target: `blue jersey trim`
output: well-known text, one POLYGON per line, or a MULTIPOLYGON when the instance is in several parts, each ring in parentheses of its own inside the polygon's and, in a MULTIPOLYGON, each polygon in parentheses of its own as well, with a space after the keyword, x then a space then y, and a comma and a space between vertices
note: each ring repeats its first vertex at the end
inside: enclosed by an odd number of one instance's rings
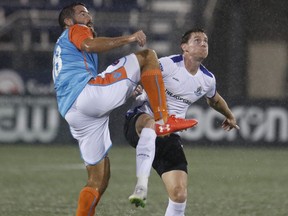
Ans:
POLYGON ((182 55, 178 55, 171 58, 171 60, 175 63, 183 61, 183 56, 182 55))
POLYGON ((213 76, 211 72, 209 70, 208 72, 208 68, 207 70, 203 65, 200 65, 200 70, 206 75, 212 78, 213 78, 213 76))

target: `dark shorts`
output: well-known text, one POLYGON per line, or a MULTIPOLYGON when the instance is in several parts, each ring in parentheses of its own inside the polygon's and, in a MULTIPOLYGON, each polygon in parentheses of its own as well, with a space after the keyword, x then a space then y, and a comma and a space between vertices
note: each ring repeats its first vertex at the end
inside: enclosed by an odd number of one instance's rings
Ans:
MULTIPOLYGON (((176 134, 171 134, 170 136, 162 137, 156 137, 156 148, 155 157, 152 166, 161 177, 163 173, 174 170, 181 170, 187 172, 187 162, 186 157, 183 150, 181 137, 176 134)), ((124 134, 126 139, 132 147, 136 148, 139 138, 136 131, 135 126, 136 121, 142 113, 137 113, 139 114, 131 115, 126 118, 124 126, 124 134)))

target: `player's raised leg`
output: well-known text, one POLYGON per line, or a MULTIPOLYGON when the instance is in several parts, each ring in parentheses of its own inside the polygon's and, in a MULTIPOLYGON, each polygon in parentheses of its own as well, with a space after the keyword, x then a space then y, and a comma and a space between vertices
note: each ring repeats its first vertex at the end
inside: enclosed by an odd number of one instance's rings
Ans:
POLYGON ((194 119, 188 119, 176 118, 176 115, 169 116, 167 107, 166 98, 165 88, 159 63, 157 55, 154 51, 150 49, 146 49, 137 53, 136 54, 140 67, 141 71, 141 82, 148 96, 150 105, 154 114, 154 118, 156 122, 155 128, 157 135, 163 136, 175 132, 187 129, 195 126, 198 122, 194 119))
POLYGON ((166 123, 168 119, 168 114, 166 100, 165 89, 163 80, 158 60, 157 55, 154 51, 150 49, 146 49, 137 53, 136 54, 140 67, 141 71, 141 82, 148 96, 150 103, 154 116, 155 121, 163 120, 163 123, 166 123))

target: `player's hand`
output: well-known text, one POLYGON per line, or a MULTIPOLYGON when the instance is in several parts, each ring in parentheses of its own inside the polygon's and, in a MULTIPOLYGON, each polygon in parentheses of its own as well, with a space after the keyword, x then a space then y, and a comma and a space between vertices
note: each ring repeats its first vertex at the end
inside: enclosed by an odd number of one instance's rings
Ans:
POLYGON ((229 131, 233 129, 234 128, 238 130, 241 128, 236 124, 236 120, 234 118, 232 119, 228 119, 228 118, 224 120, 222 124, 222 128, 227 131, 229 131))
POLYGON ((134 90, 132 94, 133 97, 135 98, 140 95, 141 95, 143 91, 143 87, 141 85, 137 85, 137 86, 134 90))
POLYGON ((132 35, 135 40, 138 44, 139 46, 143 47, 146 43, 146 37, 145 33, 141 30, 136 32, 132 35))

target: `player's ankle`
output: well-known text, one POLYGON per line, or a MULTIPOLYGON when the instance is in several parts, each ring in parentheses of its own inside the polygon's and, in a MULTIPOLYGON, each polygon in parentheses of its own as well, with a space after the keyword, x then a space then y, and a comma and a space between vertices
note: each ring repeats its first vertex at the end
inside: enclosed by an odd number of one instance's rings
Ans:
POLYGON ((149 177, 143 176, 141 176, 137 178, 137 182, 136 187, 139 186, 141 186, 147 188, 148 187, 148 183, 149 177))

